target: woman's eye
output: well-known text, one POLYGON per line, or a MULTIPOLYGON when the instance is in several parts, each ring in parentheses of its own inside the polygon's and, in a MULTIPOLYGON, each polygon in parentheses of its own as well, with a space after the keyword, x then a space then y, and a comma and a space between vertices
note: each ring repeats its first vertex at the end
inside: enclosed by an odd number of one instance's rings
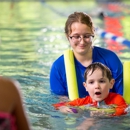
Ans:
POLYGON ((79 36, 74 36, 75 39, 79 39, 81 37, 79 36))
POLYGON ((90 38, 90 35, 85 35, 84 38, 90 38))

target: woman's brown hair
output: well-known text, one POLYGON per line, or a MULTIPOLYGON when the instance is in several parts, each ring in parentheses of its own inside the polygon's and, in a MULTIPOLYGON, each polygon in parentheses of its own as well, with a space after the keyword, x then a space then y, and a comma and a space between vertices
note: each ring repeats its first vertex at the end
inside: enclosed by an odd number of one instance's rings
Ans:
POLYGON ((78 22, 84 24, 85 24, 89 27, 91 27, 89 28, 93 31, 91 32, 94 32, 94 29, 92 20, 90 16, 83 12, 74 12, 74 13, 69 15, 67 20, 65 24, 65 31, 66 35, 69 35, 71 32, 71 26, 74 22, 78 22))

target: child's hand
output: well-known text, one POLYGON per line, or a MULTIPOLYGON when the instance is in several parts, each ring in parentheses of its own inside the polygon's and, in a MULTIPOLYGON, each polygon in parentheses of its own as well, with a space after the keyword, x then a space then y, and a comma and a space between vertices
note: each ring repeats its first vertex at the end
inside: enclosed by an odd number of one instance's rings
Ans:
POLYGON ((61 106, 60 108, 59 106, 59 111, 63 113, 78 113, 78 111, 76 109, 68 107, 69 106, 61 106))
POLYGON ((69 107, 65 106, 61 106, 60 108, 59 106, 59 111, 63 113, 73 113, 72 109, 69 107))

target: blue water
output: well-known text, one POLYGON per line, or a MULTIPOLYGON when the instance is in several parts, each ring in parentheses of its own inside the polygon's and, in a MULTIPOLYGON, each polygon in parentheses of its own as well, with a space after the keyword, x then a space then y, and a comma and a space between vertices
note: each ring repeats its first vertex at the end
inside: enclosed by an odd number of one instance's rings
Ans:
MULTIPOLYGON (((71 13, 75 11, 84 11, 88 13, 93 13, 94 10, 98 9, 97 3, 81 0, 80 2, 58 1, 50 1, 46 2, 41 0, 37 2, 28 2, 24 1, 20 2, 0 2, 0 60, 0 74, 4 76, 10 77, 19 81, 21 85, 20 89, 23 95, 23 100, 26 107, 26 112, 34 130, 73 130, 79 125, 87 118, 89 119, 90 117, 88 112, 83 113, 78 115, 65 115, 55 110, 51 105, 59 101, 59 97, 50 93, 49 86, 49 76, 50 68, 54 60, 62 54, 65 50, 69 48, 69 44, 65 37, 64 32, 64 23, 67 16, 71 13)), ((105 130, 112 129, 116 130, 129 129, 130 116, 129 115, 125 116, 112 118, 95 119, 95 122, 90 129, 98 129, 105 130)), ((130 48, 126 47, 115 52, 120 58, 123 62, 130 59, 130 48)), ((94 18, 93 19, 96 27, 103 27, 104 23, 100 18, 99 20, 97 10, 96 14, 92 14, 94 18)), ((101 47, 108 48, 104 40, 98 36, 94 44, 101 47)), ((124 37, 129 38, 125 33, 124 37)), ((125 30, 125 32, 129 33, 129 30, 125 30)), ((125 16, 128 14, 125 12, 125 16)))

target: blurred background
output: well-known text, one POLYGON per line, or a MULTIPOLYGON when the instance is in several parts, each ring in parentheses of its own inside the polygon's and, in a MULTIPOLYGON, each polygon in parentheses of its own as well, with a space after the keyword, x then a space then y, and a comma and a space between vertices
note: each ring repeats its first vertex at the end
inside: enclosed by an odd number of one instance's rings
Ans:
MULTIPOLYGON (((94 45, 109 49, 113 51, 118 55, 122 62, 130 60, 130 3, 128 0, 62 0, 0 0, 0 75, 13 78, 19 81, 21 85, 21 89, 23 96, 24 105, 26 105, 26 112, 28 116, 32 126, 33 130, 74 130, 76 126, 81 123, 84 118, 84 115, 76 116, 68 115, 64 115, 54 110, 51 104, 57 102, 58 102, 58 96, 52 95, 49 89, 49 78, 50 68, 54 60, 60 56, 65 50, 69 48, 69 44, 64 34, 64 25, 68 15, 76 11, 82 11, 88 13, 93 19, 94 25, 97 30, 94 45), (118 40, 110 38, 109 34, 110 34, 119 38, 118 40), (106 37, 101 33, 106 33, 106 37), (122 41, 121 38, 124 38, 125 42, 122 41)), ((91 128, 94 129, 97 127, 102 130, 112 129, 117 130, 125 129, 129 129, 130 116, 128 115, 122 118, 106 119, 105 121, 102 119, 98 120, 96 124, 91 128), (113 123, 117 125, 112 126, 113 123)), ((86 113, 86 117, 89 117, 88 113, 86 113)))

